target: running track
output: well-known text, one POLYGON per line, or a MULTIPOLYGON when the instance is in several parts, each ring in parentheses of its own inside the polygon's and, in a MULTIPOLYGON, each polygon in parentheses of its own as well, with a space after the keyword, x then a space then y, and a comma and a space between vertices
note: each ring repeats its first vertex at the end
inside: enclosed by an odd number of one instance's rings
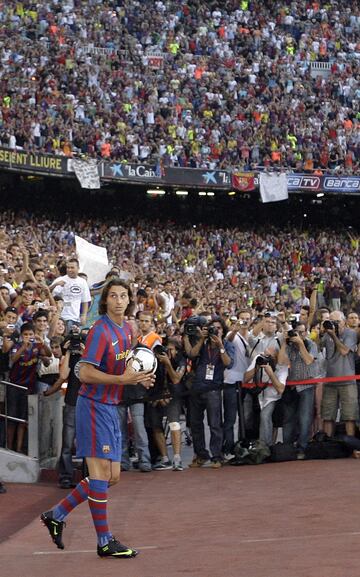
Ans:
POLYGON ((140 549, 142 553, 134 560, 100 560, 95 554, 95 537, 87 504, 80 506, 68 519, 68 525, 64 532, 65 551, 55 549, 38 517, 40 512, 48 508, 65 493, 52 484, 22 485, 9 485, 7 494, 0 497, 0 577, 227 577, 360 577, 360 460, 298 462, 241 467, 227 467, 220 470, 203 469, 180 472, 162 471, 146 474, 135 472, 123 473, 122 482, 110 492, 110 522, 114 534, 125 543, 140 549))

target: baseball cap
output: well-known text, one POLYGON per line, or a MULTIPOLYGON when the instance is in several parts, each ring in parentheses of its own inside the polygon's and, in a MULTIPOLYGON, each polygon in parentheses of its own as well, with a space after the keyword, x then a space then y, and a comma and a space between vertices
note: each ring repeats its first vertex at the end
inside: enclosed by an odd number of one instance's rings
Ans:
POLYGON ((11 306, 10 306, 6 308, 4 312, 5 313, 11 312, 17 315, 18 315, 18 312, 16 308, 11 306))

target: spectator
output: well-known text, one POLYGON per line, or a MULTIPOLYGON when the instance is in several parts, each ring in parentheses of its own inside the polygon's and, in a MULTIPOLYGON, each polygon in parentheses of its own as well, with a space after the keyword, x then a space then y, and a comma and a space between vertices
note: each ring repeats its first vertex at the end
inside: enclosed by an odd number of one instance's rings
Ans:
POLYGON ((233 453, 234 445, 234 429, 237 413, 237 390, 241 385, 245 373, 249 365, 249 355, 248 332, 251 320, 251 314, 249 310, 245 309, 239 311, 238 316, 233 319, 233 324, 226 336, 227 340, 233 344, 234 348, 234 362, 232 368, 226 368, 224 372, 224 389, 223 394, 224 416, 223 428, 224 434, 223 451, 224 455, 233 453))
POLYGON ((173 314, 175 303, 174 297, 171 292, 172 288, 170 280, 164 283, 164 290, 158 295, 157 300, 161 308, 162 316, 168 325, 171 325, 173 321, 173 314))
POLYGON ((59 377, 60 367, 62 359, 62 350, 61 346, 63 339, 60 337, 52 337, 49 342, 51 353, 51 358, 41 359, 38 366, 37 373, 38 379, 36 385, 36 391, 39 393, 44 393, 50 389, 55 383, 59 377))
MULTIPOLYGON (((3 319, 0 323, 0 380, 7 380, 9 368, 9 351, 13 343, 17 340, 18 335, 15 331, 17 316, 16 308, 9 307, 4 311, 3 319)), ((0 384, 0 413, 5 414, 6 385, 0 384)), ((0 416, 0 447, 5 447, 5 434, 6 428, 4 419, 0 416)))
POLYGON ((1 70, 7 81, 3 89, 1 143, 13 150, 31 150, 64 155, 85 155, 131 162, 157 163, 214 169, 232 166, 243 169, 282 163, 290 168, 317 170, 329 167, 337 173, 351 173, 358 168, 359 159, 356 136, 359 58, 357 42, 358 22, 357 3, 351 0, 344 11, 339 12, 337 3, 333 1, 306 6, 300 3, 285 8, 283 3, 253 1, 244 7, 229 0, 213 11, 197 0, 180 6, 173 0, 161 4, 161 10, 148 0, 140 2, 97 4, 96 9, 85 3, 38 5, 29 19, 25 3, 23 14, 14 15, 11 6, 2 5, 0 13, 4 30, 2 34, 1 70), (310 65, 319 62, 330 65, 328 72, 315 75, 310 65), (159 67, 152 66, 151 54, 159 53, 159 67), (103 27, 109 34, 98 34, 103 27), (121 103, 113 95, 121 94, 121 103))
MULTIPOLYGON (((35 392, 36 372, 37 364, 41 356, 47 357, 50 356, 41 339, 35 336, 34 326, 30 323, 24 323, 20 330, 21 339, 19 343, 12 341, 12 347, 10 357, 10 365, 11 365, 9 377, 11 382, 24 388, 27 390, 9 386, 7 390, 7 408, 9 416, 26 421, 28 416, 27 402, 28 403, 27 395, 35 392)), ((7 447, 20 452, 23 450, 26 427, 26 423, 21 423, 17 424, 9 420, 7 430, 7 447), (16 444, 14 444, 15 438, 16 431, 16 444)))
POLYGON ((89 288, 86 281, 79 276, 79 261, 73 257, 68 260, 66 267, 67 274, 58 278, 51 287, 54 295, 61 295, 64 300, 64 306, 62 312, 62 318, 66 321, 67 331, 69 331, 73 325, 86 326, 86 320, 88 308, 91 298, 89 288))

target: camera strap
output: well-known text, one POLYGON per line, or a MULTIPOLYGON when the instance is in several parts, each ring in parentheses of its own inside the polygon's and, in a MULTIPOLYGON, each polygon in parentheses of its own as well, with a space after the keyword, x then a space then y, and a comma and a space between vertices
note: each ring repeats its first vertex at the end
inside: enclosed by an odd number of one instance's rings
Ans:
POLYGON ((248 349, 248 344, 242 336, 238 333, 237 334, 244 348, 245 356, 246 358, 250 357, 250 355, 248 349))
MULTIPOLYGON (((260 338, 258 338, 255 344, 251 350, 250 354, 249 352, 249 357, 252 358, 252 356, 255 350, 262 339, 260 338)), ((275 340, 280 350, 281 346, 280 339, 276 336, 274 336, 274 340, 275 340)))
POLYGON ((214 365, 216 360, 219 356, 219 352, 217 348, 213 348, 208 344, 206 348, 206 352, 208 364, 212 365, 213 366, 214 365))
POLYGON ((251 358, 253 354, 261 339, 259 338, 258 338, 255 344, 251 350, 250 354, 249 352, 249 357, 251 358))
POLYGON ((213 381, 214 379, 215 367, 215 363, 216 359, 219 355, 219 353, 217 349, 212 349, 210 345, 208 344, 206 348, 207 360, 205 378, 206 380, 213 381))

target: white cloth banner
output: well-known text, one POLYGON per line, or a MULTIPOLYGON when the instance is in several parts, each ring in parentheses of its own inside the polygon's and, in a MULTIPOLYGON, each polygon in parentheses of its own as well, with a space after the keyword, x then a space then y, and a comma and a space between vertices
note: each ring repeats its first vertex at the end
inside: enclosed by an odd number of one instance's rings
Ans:
POLYGON ((261 199, 263 203, 273 202, 280 201, 288 199, 288 188, 287 177, 286 173, 260 173, 260 179, 259 179, 261 199))
POLYGON ((109 264, 106 248, 95 245, 87 241, 76 235, 75 234, 76 250, 80 265, 80 270, 88 276, 88 283, 90 287, 95 283, 104 281, 106 275, 109 271, 111 267, 109 264))
POLYGON ((99 176, 97 163, 96 159, 90 159, 86 160, 73 158, 72 161, 72 167, 80 184, 82 188, 91 189, 101 189, 100 180, 99 176))

